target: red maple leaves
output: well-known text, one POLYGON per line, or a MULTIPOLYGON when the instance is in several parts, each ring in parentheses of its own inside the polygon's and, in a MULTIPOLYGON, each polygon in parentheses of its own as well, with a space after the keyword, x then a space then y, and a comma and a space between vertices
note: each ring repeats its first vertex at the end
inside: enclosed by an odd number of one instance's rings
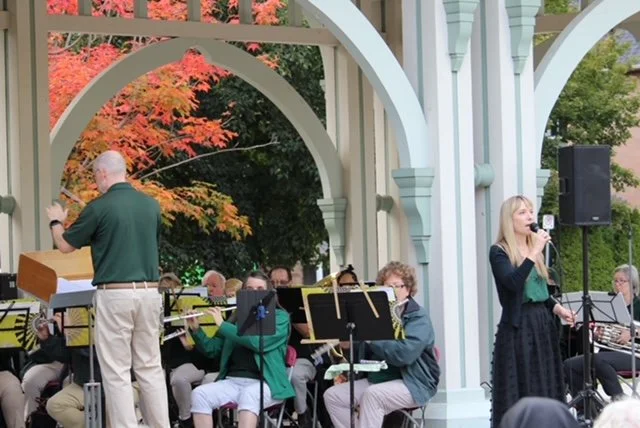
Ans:
MULTIPOLYGON (((166 223, 170 224, 176 216, 183 215, 197 222, 206 233, 214 227, 239 239, 251 233, 247 218, 239 214, 230 197, 217 191, 214 184, 194 180, 190 186, 167 188, 157 181, 159 165, 196 157, 204 152, 225 149, 237 135, 225 128, 225 117, 213 120, 195 115, 199 109, 197 92, 211 90, 212 86, 230 75, 227 71, 210 64, 197 51, 188 51, 179 62, 168 64, 133 81, 110 100, 91 121, 76 144, 65 167, 62 186, 86 202, 97 196, 91 166, 92 160, 104 150, 115 149, 121 152, 127 160, 132 184, 156 198, 161 204, 166 223)), ((53 128, 71 102, 89 82, 115 62, 134 51, 160 40, 154 38, 61 34, 49 34, 49 51, 50 127, 53 128)), ((148 4, 148 18, 163 20, 187 20, 187 6, 184 0, 150 0, 148 4)), ((228 22, 237 22, 237 1, 219 2, 215 0, 201 0, 202 21, 217 23, 222 16, 228 22)), ((133 18, 133 0, 94 0, 92 15, 133 18)), ((262 25, 278 25, 278 12, 285 6, 281 0, 265 0, 252 5, 255 22, 262 25)), ((49 14, 77 14, 78 0, 47 0, 49 14)), ((264 54, 261 59, 272 68, 277 68, 277 60, 264 54)), ((72 200, 66 199, 72 209, 71 222, 80 208, 72 200)), ((260 52, 260 45, 253 43, 246 47, 251 52, 260 52)))

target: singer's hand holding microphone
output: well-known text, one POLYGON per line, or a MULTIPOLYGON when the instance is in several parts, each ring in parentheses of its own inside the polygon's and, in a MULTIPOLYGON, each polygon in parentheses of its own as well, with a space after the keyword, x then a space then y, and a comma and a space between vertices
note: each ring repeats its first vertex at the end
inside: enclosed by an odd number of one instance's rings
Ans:
POLYGON ((540 229, 537 223, 532 223, 528 226, 532 232, 531 236, 533 240, 533 249, 536 255, 542 253, 546 245, 551 239, 550 235, 543 229, 540 229))

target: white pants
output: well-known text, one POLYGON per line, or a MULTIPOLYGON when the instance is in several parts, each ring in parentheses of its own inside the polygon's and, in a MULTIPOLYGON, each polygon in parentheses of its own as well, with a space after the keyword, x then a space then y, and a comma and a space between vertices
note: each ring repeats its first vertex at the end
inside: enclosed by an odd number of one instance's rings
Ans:
MULTIPOLYGON (((236 403, 238 406, 238 411, 249 411, 255 415, 259 415, 260 403, 260 382, 256 379, 230 377, 230 378, 200 386, 194 389, 192 395, 192 413, 197 414, 204 414, 211 415, 212 411, 228 403, 236 403)), ((270 407, 281 402, 281 400, 274 400, 271 396, 271 392, 269 387, 265 381, 263 390, 264 398, 264 408, 270 407)))
POLYGON ((59 379, 65 364, 57 361, 50 363, 34 365, 27 370, 23 377, 22 384, 22 388, 24 392, 25 405, 24 414, 25 421, 30 414, 36 410, 38 406, 37 400, 41 395, 44 389, 49 382, 59 379))
POLYGON ((102 382, 105 393, 106 411, 113 427, 122 428, 138 428, 135 410, 133 389, 131 383, 130 369, 133 368, 140 390, 143 413, 150 428, 169 428, 168 403, 166 384, 161 364, 159 338, 162 298, 156 287, 147 289, 143 287, 135 289, 122 289, 100 290, 96 291, 96 348, 102 375, 102 382))
POLYGON ((297 414, 305 413, 307 409, 307 383, 315 379, 316 373, 316 369, 313 363, 309 360, 305 358, 298 358, 294 366, 291 378, 291 382, 295 390, 294 408, 297 414))
POLYGON ((170 376, 170 382, 174 398, 178 407, 179 415, 179 420, 185 420, 190 418, 191 414, 191 402, 192 386, 194 383, 203 384, 214 382, 219 373, 207 373, 203 370, 200 370, 191 363, 185 363, 172 370, 170 376))
MULTIPOLYGON (((360 428, 378 428, 382 427, 384 416, 396 410, 405 408, 418 407, 403 381, 399 379, 372 385, 366 378, 354 382, 354 404, 360 406, 358 420, 356 425, 360 428)), ((350 424, 350 403, 349 382, 330 387, 324 394, 325 405, 335 428, 348 428, 350 424)))

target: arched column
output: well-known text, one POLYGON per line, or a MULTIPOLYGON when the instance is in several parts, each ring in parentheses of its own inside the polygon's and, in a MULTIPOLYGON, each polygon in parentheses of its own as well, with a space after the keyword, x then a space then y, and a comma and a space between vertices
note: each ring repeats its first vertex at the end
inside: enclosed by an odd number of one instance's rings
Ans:
POLYGON ((537 147, 537 163, 539 164, 547 121, 556 102, 571 75, 583 58, 596 43, 613 28, 636 13, 640 13, 640 1, 595 0, 575 18, 571 22, 556 39, 542 60, 535 72, 535 116, 536 126, 535 131, 537 147))
POLYGON ((425 167, 429 165, 427 124, 414 90, 399 63, 380 35, 362 13, 351 1, 337 0, 297 0, 298 4, 312 17, 327 27, 338 39, 368 79, 375 92, 381 99, 396 133, 401 167, 425 167))
POLYGON ((144 74, 161 66, 181 59, 188 48, 197 48, 209 62, 228 69, 259 90, 277 106, 292 123, 309 149, 319 170, 324 197, 324 206, 332 206, 331 213, 325 220, 328 224, 332 243, 336 243, 334 254, 338 259, 343 252, 344 240, 344 223, 340 224, 346 203, 343 197, 341 164, 335 148, 320 120, 300 95, 279 75, 251 55, 227 43, 212 40, 190 39, 174 39, 149 46, 125 57, 105 70, 80 92, 65 111, 51 133, 52 153, 52 194, 59 195, 59 182, 69 154, 82 132, 93 117, 108 100, 126 85, 144 74))

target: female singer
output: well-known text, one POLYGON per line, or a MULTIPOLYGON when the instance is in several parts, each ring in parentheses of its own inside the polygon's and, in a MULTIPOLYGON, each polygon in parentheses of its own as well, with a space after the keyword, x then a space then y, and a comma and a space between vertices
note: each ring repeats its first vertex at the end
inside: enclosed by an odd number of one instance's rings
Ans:
MULTIPOLYGON (((630 355, 622 352, 610 351, 603 349, 593 355, 593 362, 595 369, 595 377, 600 381, 605 392, 614 400, 625 398, 616 371, 631 371, 632 359, 630 355)), ((631 304, 633 300, 633 319, 640 322, 640 300, 637 296, 637 291, 640 286, 640 279, 636 267, 625 264, 614 269, 613 286, 615 292, 622 293, 629 312, 631 312, 631 304)), ((571 391, 572 396, 576 396, 577 392, 583 387, 583 369, 584 357, 581 355, 565 360, 564 368, 571 391)), ((617 341, 621 344, 630 343, 631 337, 629 329, 624 329, 617 341)), ((636 367, 640 368, 640 358, 636 358, 636 367)), ((600 333, 597 329, 595 334, 597 338, 600 333)))
MULTIPOLYGON (((386 285, 394 288, 399 315, 402 321, 403 333, 397 340, 375 341, 364 343, 368 358, 387 361, 388 369, 380 372, 370 372, 365 379, 354 381, 354 399, 356 404, 360 406, 358 427, 381 428, 385 415, 399 409, 424 406, 436 392, 440 371, 435 355, 434 346, 434 332, 428 314, 413 298, 418 289, 413 267, 397 262, 389 262, 379 273, 376 283, 386 285)), ((347 428, 350 422, 350 397, 348 382, 330 387, 324 394, 325 405, 333 423, 336 428, 347 428)))
POLYGON ((490 263, 496 285, 502 312, 494 345, 492 369, 492 427, 498 427, 504 413, 522 397, 529 396, 549 397, 560 400, 564 400, 564 388, 562 364, 556 327, 551 312, 573 324, 574 314, 549 296, 547 285, 548 275, 542 253, 550 237, 542 228, 537 233, 531 232, 530 225, 536 221, 532 202, 524 196, 515 196, 504 201, 501 208, 499 230, 497 240, 490 250, 490 263))
MULTIPOLYGON (((212 411, 228 403, 237 403, 239 428, 256 428, 260 406, 259 348, 259 338, 255 336, 238 336, 238 325, 223 320, 220 308, 214 307, 207 310, 219 327, 215 336, 211 339, 199 327, 197 318, 191 318, 188 323, 197 348, 210 358, 220 358, 220 374, 215 382, 197 387, 192 394, 192 411, 195 428, 213 428, 212 411)), ((264 336, 263 340, 264 358, 264 409, 296 395, 286 373, 285 357, 290 329, 289 313, 277 307, 276 312, 276 331, 274 335, 264 336)), ((272 288, 265 273, 254 271, 245 280, 243 288, 253 290, 266 290, 272 288)))

